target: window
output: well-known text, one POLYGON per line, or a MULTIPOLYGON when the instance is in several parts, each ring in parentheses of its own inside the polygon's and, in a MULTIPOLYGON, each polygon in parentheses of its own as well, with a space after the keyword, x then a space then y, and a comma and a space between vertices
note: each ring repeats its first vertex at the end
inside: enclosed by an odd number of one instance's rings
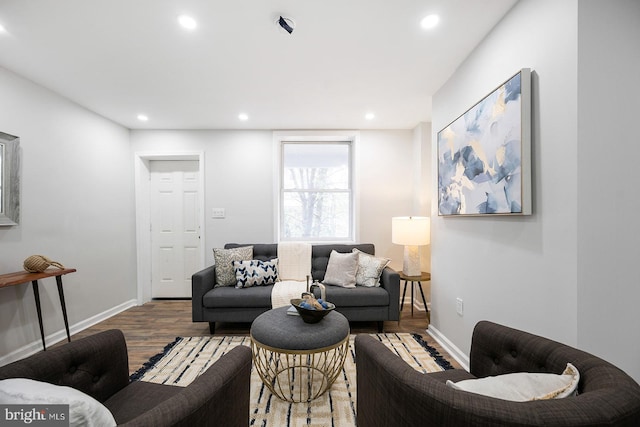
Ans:
POLYGON ((279 221, 280 240, 299 241, 353 241, 353 227, 354 210, 352 180, 352 141, 281 141, 279 221))

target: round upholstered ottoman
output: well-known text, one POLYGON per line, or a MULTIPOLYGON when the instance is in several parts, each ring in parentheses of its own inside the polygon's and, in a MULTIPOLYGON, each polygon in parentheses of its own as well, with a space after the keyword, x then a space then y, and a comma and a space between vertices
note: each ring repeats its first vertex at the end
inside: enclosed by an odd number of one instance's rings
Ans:
POLYGON ((263 313, 253 321, 250 332, 254 366, 263 382, 273 394, 283 400, 291 402, 308 402, 318 397, 330 388, 342 369, 348 349, 349 323, 343 315, 335 311, 331 312, 318 323, 312 324, 305 323, 301 317, 287 314, 288 307, 282 307, 263 313))

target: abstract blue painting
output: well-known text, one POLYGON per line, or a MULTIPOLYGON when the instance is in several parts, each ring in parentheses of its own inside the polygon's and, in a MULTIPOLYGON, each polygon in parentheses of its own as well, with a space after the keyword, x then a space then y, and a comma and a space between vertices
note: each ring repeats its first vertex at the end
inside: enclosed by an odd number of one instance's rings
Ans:
POLYGON ((531 82, 529 69, 522 69, 492 92, 438 133, 437 139, 438 151, 438 215, 531 215, 530 142, 531 82))

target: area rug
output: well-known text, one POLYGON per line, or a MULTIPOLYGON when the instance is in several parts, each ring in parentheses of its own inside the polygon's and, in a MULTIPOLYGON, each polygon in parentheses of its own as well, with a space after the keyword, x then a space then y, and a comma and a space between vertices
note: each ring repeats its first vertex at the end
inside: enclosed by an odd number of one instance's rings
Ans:
MULTIPOLYGON (((257 373, 252 368, 249 425, 262 427, 315 426, 349 427, 356 425, 356 374, 354 342, 355 335, 350 335, 349 350, 342 372, 328 391, 317 399, 307 403, 291 403, 283 401, 273 395, 260 379, 257 373)), ((250 338, 246 336, 214 336, 210 337, 180 337, 165 347, 164 352, 153 357, 140 369, 132 375, 130 379, 170 385, 185 386, 189 384, 224 354, 239 345, 250 346, 250 338)), ((426 373, 452 369, 451 364, 417 334, 397 333, 395 334, 371 334, 419 372, 426 373)))

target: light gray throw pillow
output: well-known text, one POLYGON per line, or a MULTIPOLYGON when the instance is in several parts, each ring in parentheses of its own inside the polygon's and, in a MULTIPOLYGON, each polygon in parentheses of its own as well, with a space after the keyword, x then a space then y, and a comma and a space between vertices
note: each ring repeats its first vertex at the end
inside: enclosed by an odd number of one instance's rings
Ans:
POLYGON ((340 253, 332 249, 329 259, 323 283, 327 285, 341 286, 347 288, 356 288, 356 275, 358 267, 358 252, 346 253, 340 253))
POLYGON ((237 282, 233 265, 233 261, 247 261, 253 259, 253 246, 248 246, 230 249, 225 249, 213 248, 214 255, 216 282, 214 287, 229 286, 235 286, 237 282))
POLYGON ((390 259, 378 257, 369 254, 358 250, 357 248, 353 248, 352 252, 358 252, 358 267, 356 275, 356 284, 367 287, 377 287, 381 285, 379 280, 383 270, 389 264, 390 259))

